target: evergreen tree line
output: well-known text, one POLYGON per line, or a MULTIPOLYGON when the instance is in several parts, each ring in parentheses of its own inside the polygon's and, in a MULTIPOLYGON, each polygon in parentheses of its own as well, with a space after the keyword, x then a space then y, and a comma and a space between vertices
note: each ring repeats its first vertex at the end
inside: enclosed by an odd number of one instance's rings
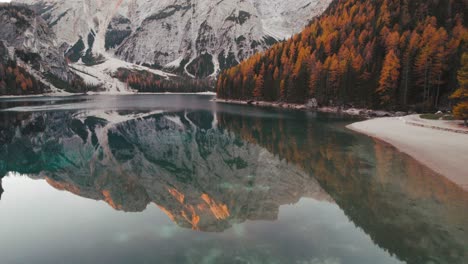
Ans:
POLYGON ((461 67, 458 73, 457 77, 459 85, 458 89, 452 94, 451 98, 455 103, 453 109, 453 113, 456 118, 464 120, 465 126, 468 126, 468 51, 464 52, 462 56, 461 67))
POLYGON ((316 98, 320 105, 351 105, 363 107, 394 109, 407 109, 411 107, 425 110, 449 105, 449 96, 457 87, 457 72, 460 67, 460 58, 466 48, 468 38, 465 14, 467 7, 464 0, 443 1, 423 0, 335 0, 324 14, 315 20, 300 33, 288 40, 277 44, 265 52, 254 55, 237 66, 220 73, 216 86, 218 97, 228 99, 279 101, 295 103, 303 103, 312 98, 316 98))
POLYGON ((214 86, 214 82, 211 78, 197 79, 179 76, 170 77, 169 79, 152 73, 147 71, 130 70, 122 68, 119 68, 114 77, 121 81, 126 83, 128 87, 136 90, 139 92, 151 92, 155 93, 172 92, 180 93, 201 92, 212 91, 214 86))
POLYGON ((39 82, 23 68, 18 66, 15 61, 10 61, 4 63, 0 63, 0 95, 22 95, 42 93, 44 92, 45 86, 39 82))

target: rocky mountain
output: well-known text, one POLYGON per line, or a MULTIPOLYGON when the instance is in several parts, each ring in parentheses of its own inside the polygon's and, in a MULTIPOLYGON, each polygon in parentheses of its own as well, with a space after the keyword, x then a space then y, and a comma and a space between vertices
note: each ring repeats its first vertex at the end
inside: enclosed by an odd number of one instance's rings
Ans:
MULTIPOLYGON (((30 4, 44 18, 56 34, 59 42, 67 49, 67 56, 73 61, 91 65, 99 64, 107 58, 116 58, 126 62, 195 77, 215 76, 218 72, 238 63, 246 58, 299 31, 315 16, 323 12, 331 0, 296 0, 292 1, 266 0, 257 1, 231 0, 214 1, 210 0, 170 0, 158 1, 136 0, 102 0, 98 1, 82 0, 17 0, 13 2, 30 4)), ((106 66, 104 71, 115 71, 117 62, 113 61, 106 66)))
POLYGON ((36 16, 34 12, 27 8, 18 6, 0 5, 0 73, 0 94, 25 94, 49 91, 56 89, 59 83, 71 83, 74 77, 67 64, 63 51, 59 47, 55 38, 55 34, 50 29, 45 21, 40 17, 36 16))

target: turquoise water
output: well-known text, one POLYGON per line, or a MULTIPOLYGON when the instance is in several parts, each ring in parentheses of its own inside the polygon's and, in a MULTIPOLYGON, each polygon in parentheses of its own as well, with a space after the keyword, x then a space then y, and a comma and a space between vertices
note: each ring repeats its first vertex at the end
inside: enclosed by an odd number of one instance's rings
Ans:
POLYGON ((388 145, 347 130, 344 126, 356 120, 340 116, 212 103, 209 96, 185 95, 130 95, 126 96, 12 98, 0 100, 0 174, 2 186, 0 204, 0 263, 289 263, 308 264, 365 263, 468 263, 468 193, 456 185, 388 145))

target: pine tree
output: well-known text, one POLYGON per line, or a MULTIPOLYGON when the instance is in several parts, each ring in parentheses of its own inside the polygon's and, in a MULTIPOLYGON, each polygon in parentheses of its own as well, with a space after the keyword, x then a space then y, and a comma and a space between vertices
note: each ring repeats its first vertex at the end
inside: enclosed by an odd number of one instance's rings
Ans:
MULTIPOLYGON (((410 93, 411 93, 410 89, 411 85, 411 71, 416 51, 417 51, 420 39, 418 32, 413 32, 409 37, 409 41, 403 54, 402 63, 402 72, 401 83, 402 87, 401 96, 402 105, 405 106, 408 104, 408 98, 410 93)), ((406 41, 403 38, 402 41, 406 41)))
POLYGON ((236 67, 221 74, 224 81, 217 84, 223 86, 222 93, 242 99, 250 99, 261 95, 263 100, 295 102, 301 102, 315 96, 319 104, 338 103, 348 103, 366 107, 376 107, 375 96, 379 96, 381 105, 392 107, 396 104, 404 108, 413 107, 417 109, 421 106, 434 107, 451 93, 456 84, 456 74, 459 65, 461 45, 466 41, 467 30, 464 21, 464 11, 460 0, 444 1, 402 0, 350 0, 338 0, 321 17, 314 19, 304 31, 288 40, 275 45, 266 52, 256 54, 236 67), (261 74, 262 65, 267 65, 265 73, 261 74))
POLYGON ((253 97, 258 99, 263 97, 264 91, 264 83, 265 69, 265 65, 263 64, 262 66, 259 74, 255 76, 255 84, 253 92, 253 97))
POLYGON ((380 97, 381 105, 387 105, 393 103, 395 92, 398 86, 398 82, 400 75, 400 61, 393 50, 390 50, 387 54, 385 58, 384 63, 380 77, 379 84, 377 91, 380 97))
POLYGON ((468 117, 468 52, 464 52, 462 56, 461 64, 462 64, 460 69, 458 72, 457 77, 459 85, 459 88, 452 94, 451 99, 457 100, 457 104, 454 106, 453 111, 454 116, 458 119, 464 120, 465 126, 468 126, 468 121, 467 123, 468 117))
POLYGON ((281 79, 280 86, 280 97, 282 100, 286 100, 287 96, 287 92, 284 78, 282 81, 281 79))

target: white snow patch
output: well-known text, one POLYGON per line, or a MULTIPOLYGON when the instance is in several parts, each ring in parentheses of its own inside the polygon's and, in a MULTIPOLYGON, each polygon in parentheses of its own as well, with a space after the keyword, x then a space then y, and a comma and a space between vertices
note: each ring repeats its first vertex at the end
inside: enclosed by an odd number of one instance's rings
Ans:
POLYGON ((179 58, 165 65, 164 68, 176 68, 180 67, 180 65, 184 58, 183 57, 179 57, 179 58))
POLYGON ((87 111, 81 112, 75 115, 74 117, 82 121, 84 121, 86 118, 91 116, 103 119, 107 121, 111 124, 113 125, 126 122, 131 120, 140 119, 152 115, 164 113, 165 112, 161 110, 157 110, 145 113, 137 113, 133 114, 121 115, 116 111, 115 111, 90 110, 92 111, 87 111))
MULTIPOLYGON (((72 68, 76 74, 83 78, 86 84, 97 85, 101 85, 105 92, 99 92, 96 94, 129 94, 137 92, 131 88, 125 83, 112 76, 118 71, 119 68, 123 68, 131 70, 135 70, 146 71, 165 78, 176 76, 176 75, 164 72, 164 71, 153 69, 143 66, 123 61, 119 59, 111 57, 109 54, 101 54, 106 59, 103 63, 91 66, 88 66, 82 63, 78 63, 72 64, 72 68)), ((97 93, 89 93, 93 95, 97 93)))
POLYGON ((214 66, 214 70, 212 74, 211 73, 210 77, 216 77, 218 74, 220 70, 220 66, 219 62, 217 58, 217 56, 212 56, 212 62, 214 66))
POLYGON ((165 118, 174 123, 180 127, 184 127, 184 126, 179 116, 165 116, 165 118))

